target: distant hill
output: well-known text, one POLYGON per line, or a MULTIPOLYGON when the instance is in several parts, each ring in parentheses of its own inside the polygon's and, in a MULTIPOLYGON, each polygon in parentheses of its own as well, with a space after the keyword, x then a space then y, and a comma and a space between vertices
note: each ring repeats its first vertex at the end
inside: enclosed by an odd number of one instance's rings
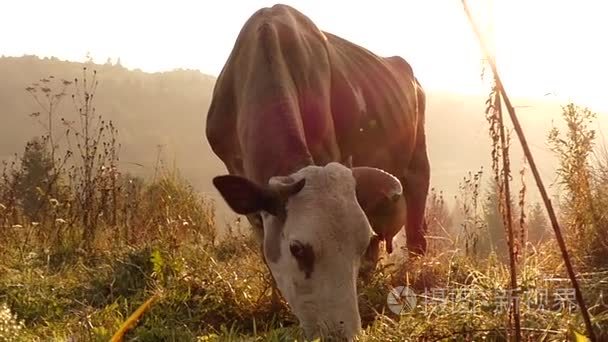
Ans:
MULTIPOLYGON (((223 166, 211 151, 204 136, 205 121, 215 78, 192 70, 180 70, 158 73, 147 73, 136 70, 129 70, 118 65, 97 65, 64 61, 54 58, 39 58, 34 56, 0 58, 0 160, 10 158, 13 153, 22 151, 26 141, 42 132, 41 128, 28 114, 41 110, 25 88, 31 84, 51 75, 56 78, 70 80, 82 77, 82 69, 85 65, 97 71, 99 83, 96 94, 95 106, 97 111, 115 122, 119 130, 119 140, 122 144, 120 153, 122 169, 143 176, 153 176, 160 146, 161 156, 167 168, 178 167, 181 174, 189 180, 198 191, 215 193, 210 181, 212 176, 224 171, 223 166)), ((71 99, 66 97, 57 112, 60 116, 65 115, 73 116, 74 108, 71 99)))
MULTIPOLYGON (((177 166, 181 172, 198 190, 219 198, 210 181, 212 176, 225 171, 223 165, 211 151, 204 136, 205 119, 215 78, 193 70, 180 70, 158 73, 150 73, 126 69, 119 65, 88 65, 98 71, 99 86, 96 97, 97 110, 116 122, 120 132, 122 168, 131 172, 149 176, 153 174, 159 146, 162 146, 162 157, 169 167, 177 166)), ((432 186, 444 191, 449 200, 458 192, 458 183, 470 171, 476 172, 483 165, 489 180, 490 141, 484 111, 484 97, 434 92, 427 89, 427 134, 432 170, 432 186)), ((63 61, 55 58, 39 58, 35 56, 0 57, 0 160, 8 158, 15 152, 21 152, 26 141, 42 131, 28 114, 40 110, 25 89, 30 84, 50 75, 69 80, 82 75, 83 63, 63 61)), ((554 180, 555 160, 546 145, 546 137, 552 120, 560 120, 560 104, 540 100, 513 99, 514 105, 519 107, 519 116, 547 186, 554 180)), ((513 133, 514 170, 518 170, 521 164, 520 144, 513 133)), ((73 111, 71 100, 66 99, 58 112, 73 111)), ((606 115, 600 115, 598 129, 607 128, 606 115)), ((529 189, 534 184, 528 171, 529 189)), ((225 214, 226 208, 220 205, 225 214)))

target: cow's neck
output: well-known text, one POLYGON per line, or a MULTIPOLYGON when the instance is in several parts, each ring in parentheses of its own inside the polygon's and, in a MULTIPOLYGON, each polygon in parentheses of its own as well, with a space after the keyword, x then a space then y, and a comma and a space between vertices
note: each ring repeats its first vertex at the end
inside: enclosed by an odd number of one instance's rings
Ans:
POLYGON ((286 149, 280 148, 276 149, 260 147, 260 151, 245 158, 244 162, 245 170, 245 174, 252 180, 261 185, 266 185, 271 177, 276 176, 286 176, 294 173, 307 166, 314 165, 314 160, 307 150, 303 151, 297 151, 286 149))

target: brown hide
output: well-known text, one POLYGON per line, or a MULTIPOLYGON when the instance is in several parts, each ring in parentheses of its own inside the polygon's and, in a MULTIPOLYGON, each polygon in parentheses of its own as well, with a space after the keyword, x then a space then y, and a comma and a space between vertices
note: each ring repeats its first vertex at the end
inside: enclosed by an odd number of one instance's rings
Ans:
MULTIPOLYGON (((428 189, 429 171, 424 131, 424 94, 408 63, 400 57, 381 58, 362 47, 320 30, 303 14, 285 4, 258 10, 245 24, 235 43, 234 48, 217 80, 207 118, 207 137, 212 149, 225 164, 230 174, 243 176, 264 187, 272 176, 286 176, 307 165, 323 165, 352 156, 353 165, 378 168, 396 176, 404 189, 403 195, 382 198, 382 191, 363 191, 374 195, 370 197, 362 194, 358 198, 374 229, 386 243, 390 251, 393 236, 406 224, 409 249, 418 252, 425 252, 423 216, 428 189)), ((251 222, 259 226, 259 219, 249 215, 251 222)))

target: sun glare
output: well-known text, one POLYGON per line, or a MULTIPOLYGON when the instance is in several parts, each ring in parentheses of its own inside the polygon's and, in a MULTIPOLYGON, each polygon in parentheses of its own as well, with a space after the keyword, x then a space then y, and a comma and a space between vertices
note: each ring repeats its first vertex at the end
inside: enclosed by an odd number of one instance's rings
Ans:
MULTIPOLYGON (((217 2, 212 3, 182 0, 171 2, 127 2, 115 0, 83 2, 58 0, 51 2, 13 1, 3 5, 0 31, 13 33, 4 36, 1 54, 12 55, 34 54, 82 61, 87 51, 100 63, 120 57, 124 66, 152 72, 183 68, 198 69, 205 73, 218 75, 243 24, 252 13, 261 7, 273 5, 276 1, 264 0, 217 2)), ((572 1, 526 0, 468 0, 469 6, 495 53, 505 86, 513 95, 530 97, 557 96, 561 101, 571 99, 608 112, 608 101, 604 95, 602 85, 608 74, 605 64, 608 54, 603 47, 603 37, 608 31, 608 24, 602 17, 607 12, 605 2, 589 0, 572 1)), ((482 54, 459 0, 348 2, 328 2, 321 0, 284 0, 309 16, 320 28, 343 36, 381 55, 400 55, 410 61, 426 88, 457 93, 485 93, 488 87, 480 79, 482 54)))
POLYGON ((608 32, 608 26, 602 17, 608 7, 602 1, 495 1, 494 18, 496 53, 501 73, 509 89, 521 96, 553 96, 563 101, 573 100, 595 108, 595 110, 608 112, 608 103, 605 96, 600 93, 604 81, 608 74, 608 68, 603 61, 608 60, 608 53, 599 42, 603 40, 602 36, 608 32))

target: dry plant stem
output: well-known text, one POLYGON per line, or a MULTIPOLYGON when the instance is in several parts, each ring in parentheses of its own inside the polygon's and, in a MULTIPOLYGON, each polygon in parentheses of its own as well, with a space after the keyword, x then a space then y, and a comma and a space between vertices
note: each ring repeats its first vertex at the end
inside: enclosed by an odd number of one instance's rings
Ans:
POLYGON ((495 109, 498 115, 501 145, 502 149, 503 171, 504 181, 503 179, 504 193, 505 217, 508 235, 508 242, 510 262, 510 279, 512 291, 516 291, 516 295, 512 296, 512 316, 515 330, 515 334, 514 338, 517 342, 521 341, 520 312, 518 297, 519 294, 517 282, 517 269, 515 253, 514 232, 513 232, 509 176, 510 174, 510 167, 507 144, 505 136, 504 125, 501 105, 500 92, 495 93, 495 109))
POLYGON ((471 15, 465 0, 461 0, 466 14, 477 37, 483 52, 486 57, 495 77, 497 87, 502 96, 526 157, 528 161, 540 193, 548 213, 568 274, 575 292, 576 299, 581 311, 586 327, 588 338, 593 342, 597 341, 586 305, 572 266, 571 262, 561 231, 557 218, 539 173, 514 109, 501 82, 494 59, 489 52, 481 35, 471 15))

